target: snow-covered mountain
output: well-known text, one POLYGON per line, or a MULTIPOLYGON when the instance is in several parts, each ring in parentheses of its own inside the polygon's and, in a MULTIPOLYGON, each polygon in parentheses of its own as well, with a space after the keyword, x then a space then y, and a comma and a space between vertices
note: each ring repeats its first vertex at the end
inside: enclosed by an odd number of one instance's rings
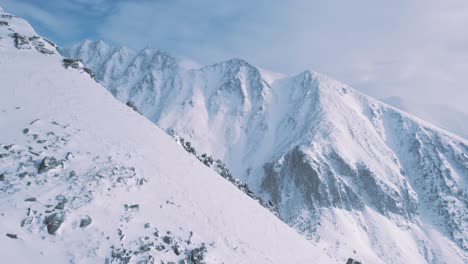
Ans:
POLYGON ((170 137, 145 118, 117 100, 91 77, 90 72, 80 62, 66 59, 59 55, 54 44, 38 35, 27 22, 0 10, 0 263, 315 263, 346 263, 346 252, 334 254, 330 257, 317 245, 308 241, 252 199, 187 153, 170 137))
POLYGON ((392 96, 390 97, 382 98, 381 101, 426 120, 442 128, 468 139, 468 114, 448 106, 437 104, 419 104, 408 100, 398 96, 392 96))
POLYGON ((360 93, 348 86, 323 75, 310 71, 305 71, 295 76, 288 76, 260 69, 239 58, 197 69, 184 69, 177 60, 164 52, 150 49, 134 52, 126 48, 113 48, 103 42, 84 41, 62 52, 68 57, 79 58, 95 72, 98 80, 121 101, 132 106, 160 127, 191 142, 198 152, 208 153, 224 161, 235 176, 247 182, 255 193, 272 202, 278 209, 280 218, 331 254, 341 251, 370 263, 466 263, 468 248, 468 144, 465 140, 360 93))

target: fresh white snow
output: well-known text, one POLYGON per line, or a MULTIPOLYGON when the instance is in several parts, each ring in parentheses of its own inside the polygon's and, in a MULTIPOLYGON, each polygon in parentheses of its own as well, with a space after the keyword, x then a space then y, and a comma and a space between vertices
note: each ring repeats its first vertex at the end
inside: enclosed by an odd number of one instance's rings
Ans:
MULTIPOLYGON (((332 253, 326 254, 327 249, 308 241, 261 206, 179 147, 171 138, 144 117, 118 101, 82 69, 65 68, 55 48, 37 35, 27 22, 0 11, 0 20, 9 22, 0 28, 0 172, 3 178, 0 182, 0 259, 2 263, 111 263, 125 263, 123 250, 132 250, 130 263, 155 263, 181 260, 188 257, 205 242, 207 250, 205 262, 213 263, 345 263, 347 256, 332 253), (25 38, 20 48, 15 47, 13 32, 25 38), (88 216, 93 220, 87 227, 79 227, 88 216), (177 244, 185 249, 178 255, 173 251, 177 244), (42 47, 55 54, 45 54, 38 51, 42 47), (63 221, 57 230, 53 230, 61 216, 63 221), (167 243, 162 240, 166 235, 175 240, 167 243), (161 252, 156 247, 161 245, 166 246, 161 252), (8 237, 7 234, 17 235, 16 239, 8 237)), ((99 44, 103 56, 109 52, 109 47, 99 44)), ((118 75, 119 68, 105 69, 118 75)), ((126 61, 121 56, 115 60, 126 61)))
MULTIPOLYGON (((235 59, 195 69, 187 69, 167 53, 146 48, 132 56, 125 56, 122 64, 106 59, 100 62, 103 67, 93 67, 99 81, 121 101, 132 104, 145 116, 166 131, 171 131, 191 142, 198 153, 207 153, 225 162, 234 176, 246 181, 254 192, 265 200, 270 200, 278 209, 281 219, 329 252, 343 258, 348 256, 370 263, 463 263, 467 261, 468 239, 467 209, 468 145, 466 140, 358 92, 350 87, 327 76, 308 70, 294 76, 275 74, 256 67, 243 60, 235 59), (118 68, 119 74, 106 74, 104 68, 118 68)), ((90 48, 91 43, 81 43, 63 52, 68 56, 83 59, 84 63, 98 51, 90 48), (81 54, 83 45, 88 53, 81 54)))

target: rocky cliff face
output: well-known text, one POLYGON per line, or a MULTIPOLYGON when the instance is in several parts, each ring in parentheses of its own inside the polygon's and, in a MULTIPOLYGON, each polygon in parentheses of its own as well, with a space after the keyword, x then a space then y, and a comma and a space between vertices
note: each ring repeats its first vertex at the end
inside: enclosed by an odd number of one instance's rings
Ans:
MULTIPOLYGON (((326 76, 309 71, 293 76, 269 73, 241 60, 236 59, 198 69, 186 70, 166 53, 145 50, 123 63, 114 62, 112 56, 102 57, 102 62, 92 64, 121 69, 124 74, 111 76, 105 73, 105 67, 95 66, 94 70, 108 89, 123 102, 131 101, 141 113, 163 129, 172 130, 191 142, 195 148, 223 160, 235 176, 246 181, 254 192, 266 200, 271 200, 278 209, 281 219, 331 252, 338 250, 369 260, 400 263, 409 261, 434 263, 455 262, 463 263, 467 259, 468 245, 467 207, 468 147, 465 139, 451 135, 440 129, 386 105, 326 76)), ((87 64, 88 53, 81 50, 93 50, 91 42, 84 42, 64 51, 67 56, 83 58, 87 64)))

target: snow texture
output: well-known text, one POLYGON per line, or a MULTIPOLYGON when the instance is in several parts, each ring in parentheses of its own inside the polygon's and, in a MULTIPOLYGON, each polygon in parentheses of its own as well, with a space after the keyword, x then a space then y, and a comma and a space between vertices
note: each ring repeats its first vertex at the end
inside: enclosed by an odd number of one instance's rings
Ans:
MULTIPOLYGON (((328 256, 323 249, 305 239, 252 199, 182 149, 173 139, 142 116, 117 100, 92 78, 80 61, 65 60, 56 51, 54 44, 38 36, 28 22, 0 11, 0 20, 5 22, 0 28, 0 263, 343 263, 347 257, 328 256)), ((155 54, 153 59, 163 58, 155 54)))
POLYGON ((102 42, 85 41, 63 51, 66 56, 78 58, 96 72, 97 79, 118 99, 128 104, 166 131, 173 131, 193 144, 194 148, 224 162, 235 177, 247 182, 256 195, 274 203, 282 220, 334 256, 352 257, 367 263, 464 263, 468 262, 468 144, 466 140, 365 95, 327 76, 307 70, 295 76, 273 73, 256 67, 239 58, 196 69, 187 69, 167 53, 147 48, 137 53, 125 48, 113 48, 102 42))

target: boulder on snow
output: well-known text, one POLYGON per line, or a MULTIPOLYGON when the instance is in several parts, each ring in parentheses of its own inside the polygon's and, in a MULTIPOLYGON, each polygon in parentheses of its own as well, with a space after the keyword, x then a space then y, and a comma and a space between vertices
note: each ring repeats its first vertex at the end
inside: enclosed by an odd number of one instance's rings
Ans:
POLYGON ((38 173, 40 174, 48 171, 57 167, 62 163, 55 158, 53 157, 45 157, 41 162, 38 169, 38 173))
POLYGON ((13 239, 17 239, 19 237, 15 234, 13 234, 7 233, 6 236, 13 239))
POLYGON ((173 247, 174 253, 177 255, 179 255, 183 253, 184 252, 184 248, 178 243, 174 243, 176 244, 173 247))
POLYGON ((173 242, 173 238, 169 236, 164 236, 163 238, 163 242, 167 244, 172 244, 173 242))
POLYGON ((65 219, 65 213, 61 212, 57 213, 55 213, 48 216, 44 219, 44 224, 46 225, 48 233, 51 234, 51 235, 56 233, 56 232, 60 227, 64 221, 65 219))
POLYGON ((200 247, 193 249, 190 256, 190 260, 195 264, 200 264, 204 263, 205 254, 207 251, 205 244, 202 244, 200 247))
POLYGON ((348 264, 361 264, 361 262, 353 259, 354 258, 348 258, 347 262, 345 263, 348 264))
POLYGON ((82 228, 84 228, 88 226, 92 223, 92 218, 87 215, 85 216, 80 220, 80 225, 78 225, 82 228))
POLYGON ((133 101, 128 101, 126 104, 127 106, 131 108, 135 111, 139 113, 140 113, 137 107, 133 101))

